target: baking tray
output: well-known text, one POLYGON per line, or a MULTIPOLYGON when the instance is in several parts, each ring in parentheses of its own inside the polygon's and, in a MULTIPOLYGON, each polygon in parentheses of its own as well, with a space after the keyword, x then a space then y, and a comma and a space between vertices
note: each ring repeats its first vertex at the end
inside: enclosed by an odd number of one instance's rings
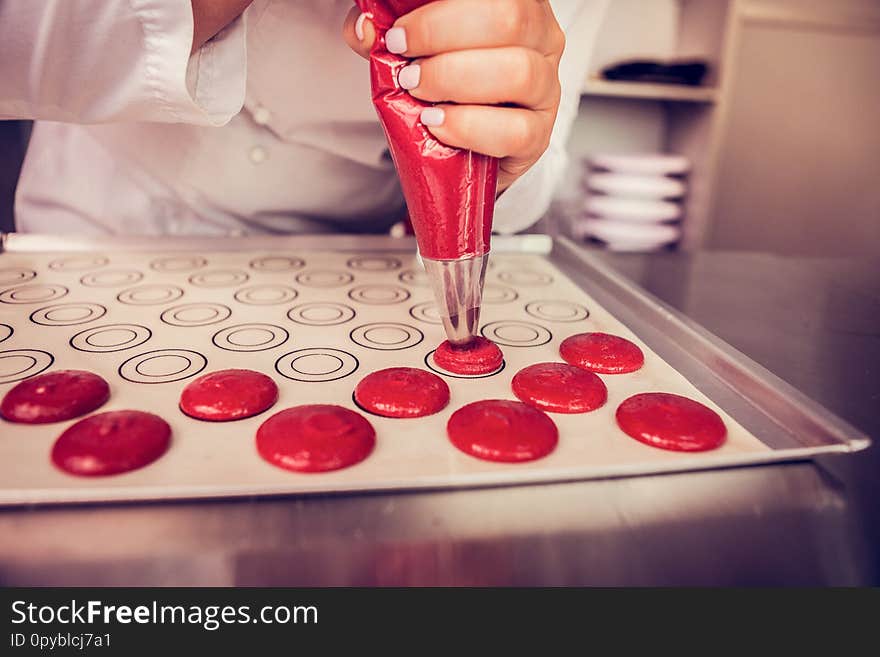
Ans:
MULTIPOLYGON (((14 234, 3 236, 0 275, 0 321, 14 329, 0 344, 0 357, 24 349, 50 354, 49 368, 81 368, 98 372, 111 383, 112 398, 103 410, 135 408, 161 414, 173 427, 172 449, 160 459, 142 470, 105 478, 77 478, 55 470, 47 459, 54 439, 72 422, 38 426, 0 424, 0 504, 95 502, 503 485, 649 474, 793 460, 820 454, 849 452, 868 447, 868 438, 741 354, 640 289, 567 240, 535 235, 495 238, 488 278, 483 333, 502 342, 506 367, 495 376, 478 378, 445 377, 453 393, 449 408, 434 416, 409 421, 367 416, 377 430, 377 448, 367 460, 346 470, 317 474, 291 473, 261 461, 254 447, 254 431, 268 417, 282 408, 305 403, 336 403, 357 410, 350 395, 357 382, 369 372, 396 364, 432 368, 431 351, 444 337, 410 240, 364 236, 311 236, 223 238, 134 238, 92 239, 14 234), (606 406, 583 415, 551 415, 561 431, 559 448, 541 460, 520 464, 487 463, 459 452, 445 439, 445 422, 454 410, 477 399, 511 397, 509 382, 517 370, 536 362, 558 359, 558 344, 571 334, 600 329, 631 338, 646 351, 646 367, 633 374, 603 377, 610 392, 606 406), (673 392, 695 398, 720 412, 728 428, 728 441, 721 449, 702 453, 667 452, 638 443, 619 431, 612 417, 617 405, 629 395, 653 390, 673 392), (275 378, 281 389, 278 405, 258 417, 231 423, 205 423, 183 416, 176 407, 181 389, 200 372, 228 367, 254 368, 275 378), (303 324, 302 308, 328 303, 349 308, 341 322, 323 326, 303 324), (342 360, 342 369, 334 375, 305 366, 306 376, 291 371, 291 362, 302 356, 342 360), (94 334, 120 324, 141 325, 147 330, 120 348, 106 349, 109 333, 94 334), (169 358, 193 360, 181 375, 163 376, 169 358), (191 303, 222 310, 216 319, 192 310, 191 303), (34 288, 8 292, 22 285, 55 285, 68 291, 34 288), (16 271, 35 271, 31 280, 15 280, 16 271), (253 337, 266 334, 265 348, 253 337), (178 290, 165 299, 161 290, 178 290)), ((7 375, 0 394, 15 384, 7 375)))

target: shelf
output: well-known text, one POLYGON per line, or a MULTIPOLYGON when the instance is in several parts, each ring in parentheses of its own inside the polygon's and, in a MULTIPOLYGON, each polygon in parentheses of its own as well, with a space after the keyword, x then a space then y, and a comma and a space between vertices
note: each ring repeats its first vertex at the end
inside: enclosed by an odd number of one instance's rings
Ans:
POLYGON ((610 81, 596 78, 591 78, 586 81, 581 95, 592 96, 637 99, 676 102, 703 103, 714 103, 718 91, 713 87, 698 87, 683 85, 631 82, 610 81))

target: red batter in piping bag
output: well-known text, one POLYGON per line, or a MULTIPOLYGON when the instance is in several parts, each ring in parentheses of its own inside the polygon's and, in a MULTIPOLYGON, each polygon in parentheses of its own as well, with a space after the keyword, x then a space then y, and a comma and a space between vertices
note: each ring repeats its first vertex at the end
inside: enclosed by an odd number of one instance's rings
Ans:
POLYGON ((444 145, 437 140, 420 121, 420 111, 431 105, 412 96, 398 84, 398 72, 410 62, 404 57, 387 51, 384 35, 397 18, 432 0, 356 0, 359 7, 373 22, 377 35, 370 57, 373 100, 386 133, 422 257, 436 297, 448 338, 454 344, 466 344, 475 333, 479 320, 483 281, 490 239, 498 170, 497 159, 444 145))

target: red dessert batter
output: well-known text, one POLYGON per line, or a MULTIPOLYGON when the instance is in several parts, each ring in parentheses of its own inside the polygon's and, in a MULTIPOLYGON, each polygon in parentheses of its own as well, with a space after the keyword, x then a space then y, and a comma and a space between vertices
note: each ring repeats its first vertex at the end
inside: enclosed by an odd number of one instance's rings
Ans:
POLYGON ((369 422, 360 414, 340 406, 318 404, 300 406, 287 409, 272 416, 261 425, 256 434, 257 449, 263 459, 282 468, 300 472, 321 472, 345 468, 364 460, 375 446, 375 431, 369 422))
POLYGON ((8 391, 0 404, 0 416, 11 422, 38 424, 64 421, 84 415, 98 408, 109 399, 110 391, 108 383, 101 377, 91 372, 76 370, 60 370, 39 375, 23 381, 8 391))
POLYGON ((419 369, 406 367, 397 367, 377 371, 364 378, 355 388, 354 397, 358 405, 369 412, 391 418, 407 418, 427 416, 438 412, 447 406, 450 398, 449 387, 438 375, 419 369))
POLYGON ((456 411, 448 421, 447 430, 450 441, 461 451, 484 460, 503 462, 520 462, 534 460, 547 455, 556 447, 558 440, 558 431, 553 421, 543 412, 520 402, 503 400, 490 400, 471 403, 456 411))
POLYGON ((516 397, 528 404, 548 412, 569 413, 582 413, 594 410, 602 406, 607 401, 607 389, 601 379, 595 374, 564 363, 539 363, 520 370, 512 379, 512 389, 516 397))
POLYGON ((560 354, 566 362, 586 370, 603 374, 619 374, 633 372, 641 368, 644 363, 644 355, 640 348, 630 341, 618 336, 599 332, 576 334, 563 341, 560 346, 560 354))
POLYGON ((371 18, 377 33, 370 60, 373 101, 387 136, 392 156, 396 166, 421 255, 431 259, 450 259, 478 256, 488 253, 496 192, 498 159, 443 145, 420 123, 420 112, 432 104, 416 99, 398 85, 398 73, 410 60, 387 51, 384 35, 398 17, 425 4, 430 0, 357 0, 361 10, 371 18))
POLYGON ((59 468, 71 474, 83 476, 103 476, 131 471, 147 465, 162 456, 169 447, 171 432, 169 425, 157 415, 139 411, 111 411, 94 415, 81 420, 64 431, 54 444, 51 455, 52 462, 59 468))
POLYGON ((456 346, 447 341, 440 344, 434 352, 434 361, 441 368, 451 373, 463 375, 479 375, 493 373, 503 365, 503 355, 500 349, 496 344, 485 338, 477 336, 464 346, 456 346))
POLYGON ((630 436, 652 446, 675 451, 703 451, 717 448, 726 441, 726 427, 717 413, 700 403, 678 395, 667 393, 642 393, 626 399, 617 409, 616 418, 621 429, 630 436))
POLYGON ((187 415, 197 419, 212 421, 231 421, 254 416, 268 409, 278 400, 278 388, 274 381, 264 374, 249 370, 237 369, 229 369, 210 373, 194 380, 183 390, 180 400, 180 409, 187 415))

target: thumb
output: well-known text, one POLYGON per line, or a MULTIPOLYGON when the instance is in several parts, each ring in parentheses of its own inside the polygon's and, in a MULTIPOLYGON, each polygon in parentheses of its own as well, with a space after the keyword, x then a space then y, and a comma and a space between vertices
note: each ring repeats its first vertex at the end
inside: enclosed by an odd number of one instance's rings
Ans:
POLYGON ((349 12, 344 22, 343 29, 343 36, 349 47, 364 58, 368 58, 376 36, 375 28, 372 22, 366 15, 361 13, 358 7, 354 6, 349 12))

